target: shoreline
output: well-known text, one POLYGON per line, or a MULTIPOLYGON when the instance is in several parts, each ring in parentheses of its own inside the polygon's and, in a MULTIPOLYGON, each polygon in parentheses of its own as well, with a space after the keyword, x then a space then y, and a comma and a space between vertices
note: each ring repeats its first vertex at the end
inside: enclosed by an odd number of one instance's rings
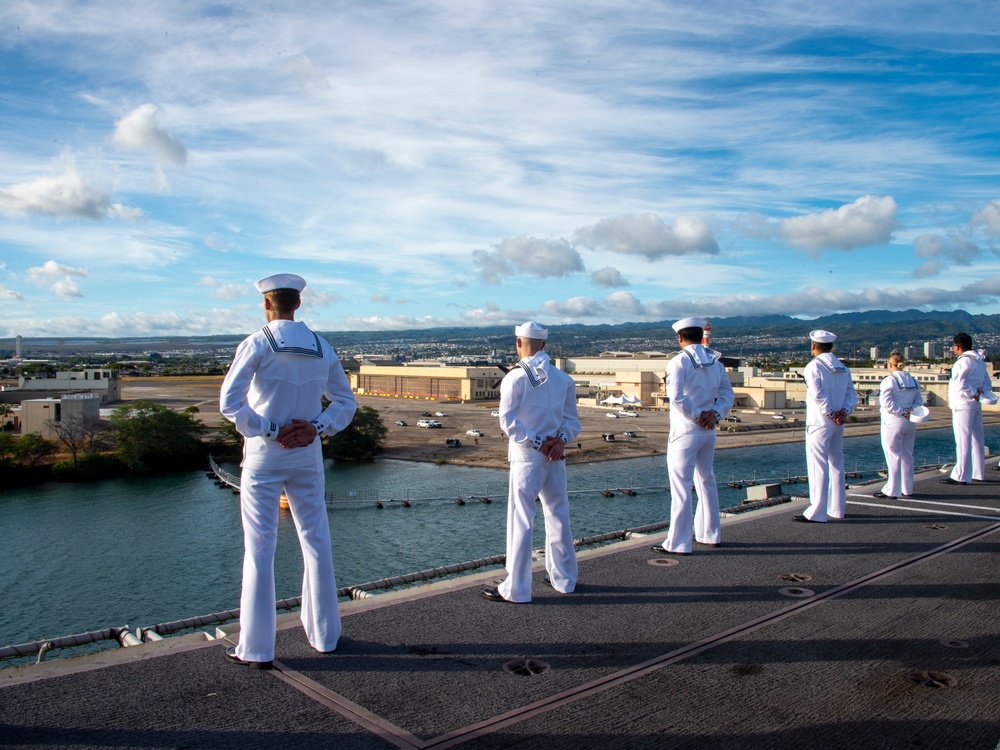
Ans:
MULTIPOLYGON (((508 468, 506 439, 492 413, 498 407, 496 402, 453 402, 358 395, 358 406, 370 406, 377 410, 388 430, 384 450, 377 458, 383 459, 502 469, 508 468), (428 412, 442 423, 441 429, 424 429, 415 425, 428 412), (446 447, 447 438, 458 438, 463 443, 459 448, 446 447)), ((669 436, 669 410, 641 409, 635 417, 619 416, 614 409, 581 405, 579 409, 582 432, 575 444, 568 446, 567 465, 665 455, 669 436), (610 433, 615 435, 615 441, 607 442, 602 436, 610 433)), ((219 375, 176 378, 128 378, 123 383, 123 402, 147 397, 178 410, 193 406, 199 407, 198 417, 209 431, 216 429, 223 419, 218 412, 218 390, 223 380, 219 375)), ((741 409, 731 413, 742 420, 740 424, 726 425, 739 431, 719 430, 716 450, 804 442, 804 409, 765 410, 741 409), (781 422, 774 418, 781 413, 781 422)), ((859 421, 846 424, 845 438, 878 434, 882 428, 877 406, 862 406, 854 413, 859 421)), ((918 430, 952 427, 951 412, 947 407, 931 407, 932 419, 918 426, 918 430)), ((985 412, 984 424, 1000 424, 1000 413, 985 412)))
MULTIPOLYGON (((754 430, 738 433, 720 433, 717 437, 716 451, 771 445, 795 443, 804 443, 804 424, 791 427, 768 430, 754 430)), ((502 469, 508 469, 509 465, 505 455, 497 458, 488 458, 480 456, 466 456, 456 451, 445 455, 429 457, 407 447, 408 446, 389 446, 377 459, 431 463, 445 463, 450 465, 502 469)), ((567 454, 567 466, 591 463, 645 458, 666 454, 665 442, 664 447, 651 449, 641 453, 633 452, 622 453, 612 450, 575 450, 567 454)), ((853 424, 845 435, 844 440, 881 433, 881 421, 853 424)), ((917 426, 918 431, 951 428, 951 420, 942 418, 932 420, 917 426)), ((986 425, 1000 423, 1000 416, 983 419, 986 425)))

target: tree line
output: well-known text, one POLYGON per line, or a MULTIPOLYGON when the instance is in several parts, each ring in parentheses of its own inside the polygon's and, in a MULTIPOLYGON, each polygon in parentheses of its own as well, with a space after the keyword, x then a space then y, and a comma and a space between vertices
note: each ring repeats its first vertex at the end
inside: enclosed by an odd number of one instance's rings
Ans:
MULTIPOLYGON (((210 451, 218 457, 239 456, 243 439, 226 419, 216 437, 204 439, 206 428, 197 418, 198 409, 194 406, 178 412, 151 400, 137 400, 114 408, 108 419, 76 417, 49 424, 57 438, 50 441, 36 434, 16 435, 10 432, 0 432, 0 489, 49 481, 80 481, 161 474, 202 468, 210 451), (68 454, 67 458, 53 462, 51 457, 60 453, 68 454)), ((335 436, 323 439, 324 457, 355 461, 370 460, 382 452, 387 430, 377 410, 362 405, 347 429, 335 436)))

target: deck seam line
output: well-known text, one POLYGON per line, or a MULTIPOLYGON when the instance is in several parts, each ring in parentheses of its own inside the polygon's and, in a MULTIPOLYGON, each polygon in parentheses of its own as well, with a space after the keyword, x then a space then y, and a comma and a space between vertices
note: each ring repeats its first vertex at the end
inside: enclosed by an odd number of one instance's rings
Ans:
POLYGON ((914 507, 902 505, 892 505, 873 503, 868 503, 849 500, 847 504, 867 507, 880 508, 884 509, 918 511, 924 513, 937 515, 954 516, 979 520, 995 521, 999 518, 997 515, 989 516, 975 514, 955 512, 914 507))
POLYGON ((317 682, 275 660, 273 664, 272 674, 303 695, 333 710, 342 716, 368 730, 403 750, 422 750, 427 744, 411 733, 397 726, 317 682))
MULTIPOLYGON (((979 506, 969 505, 940 501, 936 501, 922 500, 910 498, 896 498, 901 500, 905 503, 914 503, 922 505, 938 505, 955 508, 962 508, 974 510, 992 511, 1000 513, 1000 510, 989 506, 979 506)), ((872 495, 866 495, 858 493, 849 493, 847 497, 853 497, 872 498, 872 495)))
POLYGON ((785 608, 740 624, 709 638, 694 642, 668 653, 520 708, 444 734, 426 741, 424 748, 449 748, 600 693, 730 642, 738 638, 782 621, 831 600, 835 599, 882 578, 888 577, 999 531, 1000 527, 998 523, 967 535, 834 588, 785 608))

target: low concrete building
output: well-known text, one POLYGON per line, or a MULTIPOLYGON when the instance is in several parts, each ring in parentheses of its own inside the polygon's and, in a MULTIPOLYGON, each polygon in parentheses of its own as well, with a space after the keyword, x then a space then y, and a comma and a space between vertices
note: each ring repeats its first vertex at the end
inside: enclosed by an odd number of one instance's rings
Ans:
POLYGON ((113 403, 121 400, 121 382, 118 370, 105 368, 89 368, 78 371, 57 371, 54 376, 36 375, 20 375, 16 391, 5 390, 5 394, 10 395, 20 391, 20 398, 58 397, 64 394, 75 393, 93 394, 99 396, 101 404, 113 403))
POLYGON ((457 400, 461 401, 496 400, 500 397, 499 384, 505 373, 497 366, 473 367, 434 365, 368 365, 362 364, 352 385, 359 395, 374 395, 435 400, 457 400))
POLYGON ((21 418, 22 434, 38 434, 45 438, 54 440, 60 438, 61 430, 74 423, 81 426, 88 421, 96 422, 100 416, 100 399, 99 395, 83 394, 67 394, 59 398, 29 399, 21 402, 21 418))

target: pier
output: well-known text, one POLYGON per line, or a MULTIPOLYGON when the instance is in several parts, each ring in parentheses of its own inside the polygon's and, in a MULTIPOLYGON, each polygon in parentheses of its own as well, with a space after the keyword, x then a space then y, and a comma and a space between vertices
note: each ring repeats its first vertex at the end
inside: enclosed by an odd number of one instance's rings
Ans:
POLYGON ((562 596, 543 584, 544 564, 537 564, 532 604, 485 602, 478 592, 504 575, 497 568, 342 603, 344 634, 336 654, 318 655, 307 646, 295 613, 280 616, 275 669, 266 673, 231 665, 223 657, 224 647, 237 642, 237 624, 41 665, 0 669, 0 746, 14 748, 447 748, 879 748, 952 746, 993 750, 1000 739, 1000 564, 1000 473, 991 459, 986 482, 962 486, 941 485, 938 470, 920 474, 913 499, 885 500, 872 497, 881 481, 849 490, 846 520, 819 525, 789 522, 805 505, 801 499, 723 518, 723 547, 696 546, 690 557, 659 556, 648 548, 662 540, 663 532, 633 533, 627 539, 581 552, 578 591, 562 596))

